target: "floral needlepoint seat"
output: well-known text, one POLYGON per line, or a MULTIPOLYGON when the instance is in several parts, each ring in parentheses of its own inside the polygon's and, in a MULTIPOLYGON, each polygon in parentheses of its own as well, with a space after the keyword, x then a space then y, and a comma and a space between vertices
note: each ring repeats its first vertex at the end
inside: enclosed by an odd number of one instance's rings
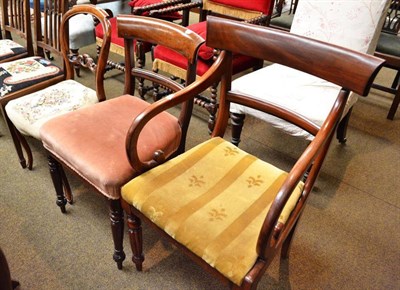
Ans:
POLYGON ((63 70, 45 58, 39 57, 30 57, 22 59, 0 64, 0 83, 2 86, 0 89, 0 97, 3 97, 10 93, 18 91, 29 87, 38 82, 42 82, 55 77, 63 75, 63 70))
POLYGON ((52 86, 9 102, 9 103, 6 107, 8 115, 17 129, 25 135, 31 136, 37 139, 40 139, 39 130, 44 123, 58 115, 91 105, 97 103, 98 99, 95 91, 73 80, 67 80, 52 86))

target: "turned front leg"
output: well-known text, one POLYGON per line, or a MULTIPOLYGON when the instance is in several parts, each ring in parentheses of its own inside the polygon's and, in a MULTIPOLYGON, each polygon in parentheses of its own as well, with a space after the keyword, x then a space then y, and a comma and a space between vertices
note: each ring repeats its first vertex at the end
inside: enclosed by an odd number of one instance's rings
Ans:
POLYGON ((132 260, 136 267, 137 271, 142 271, 142 265, 144 260, 143 249, 142 233, 141 220, 137 217, 134 215, 128 212, 127 217, 128 231, 129 233, 131 248, 133 254, 132 256, 132 260))
POLYGON ((48 158, 48 163, 51 176, 56 193, 57 198, 56 203, 60 208, 62 213, 66 212, 65 204, 66 206, 67 201, 64 195, 63 186, 63 181, 61 170, 62 170, 61 166, 53 157, 49 155, 48 158))

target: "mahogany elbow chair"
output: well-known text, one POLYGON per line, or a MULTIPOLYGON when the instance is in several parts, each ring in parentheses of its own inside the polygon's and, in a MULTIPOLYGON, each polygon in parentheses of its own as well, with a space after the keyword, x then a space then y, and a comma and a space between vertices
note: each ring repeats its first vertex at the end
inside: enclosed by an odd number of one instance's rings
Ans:
POLYGON ((113 258, 121 270, 125 255, 123 248, 124 218, 120 202, 120 188, 128 181, 139 174, 136 167, 132 167, 128 156, 131 152, 129 141, 131 133, 131 125, 134 120, 141 117, 141 113, 153 108, 160 114, 145 127, 139 141, 140 145, 135 153, 147 160, 151 160, 148 164, 153 165, 184 151, 186 131, 192 114, 193 96, 198 91, 192 92, 166 77, 135 66, 134 42, 145 41, 154 44, 160 44, 170 47, 183 54, 192 65, 196 62, 198 48, 205 40, 177 24, 142 16, 121 15, 117 17, 118 35, 124 39, 125 70, 124 95, 114 98, 59 116, 48 121, 41 127, 40 134, 43 144, 49 155, 49 167, 56 192, 57 198, 56 202, 62 212, 66 211, 68 181, 65 177, 64 169, 68 170, 78 176, 94 188, 109 203, 111 227, 114 244, 114 251, 113 258), (146 78, 177 93, 158 102, 151 104, 133 95, 135 91, 135 78, 146 78), (179 104, 176 117, 164 110, 179 104))
POLYGON ((2 28, 0 32, 4 33, 4 37, 0 39, 0 63, 6 62, 29 56, 33 56, 34 53, 32 35, 29 2, 28 0, 3 0, 1 3, 1 22, 2 28), (19 37, 25 41, 25 46, 13 41, 13 35, 19 37))
MULTIPOLYGON (((218 277, 232 289, 255 289, 263 274, 280 248, 282 257, 287 257, 294 231, 321 167, 351 90, 366 96, 374 78, 384 61, 378 58, 304 37, 268 28, 216 17, 208 17, 208 31, 206 44, 221 51, 213 68, 217 65, 222 67, 220 105, 212 138, 150 170, 145 159, 136 153, 139 149, 142 130, 157 112, 150 109, 142 114, 133 124, 129 140, 129 156, 132 166, 142 173, 122 187, 123 208, 126 212, 133 255, 132 259, 138 270, 142 270, 143 261, 141 220, 148 223, 201 266, 218 277), (315 136, 288 173, 240 149, 222 138, 228 123, 231 103, 238 103, 267 112, 305 129, 310 127, 308 122, 283 106, 252 98, 244 91, 240 93, 231 91, 233 53, 238 53, 278 63, 332 82, 340 87, 326 119, 320 128, 311 129, 315 136)), ((208 72, 189 86, 194 88, 210 76, 208 72)), ((326 96, 314 95, 316 103, 326 96)))

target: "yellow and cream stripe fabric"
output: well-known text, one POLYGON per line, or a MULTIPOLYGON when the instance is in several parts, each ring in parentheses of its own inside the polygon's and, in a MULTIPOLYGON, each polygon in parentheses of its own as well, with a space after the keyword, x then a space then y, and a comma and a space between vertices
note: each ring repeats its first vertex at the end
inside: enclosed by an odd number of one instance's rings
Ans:
MULTIPOLYGON (((210 264, 233 282, 239 285, 246 274, 253 265, 257 259, 256 244, 262 224, 273 200, 286 177, 287 173, 243 151, 221 138, 214 138, 195 147, 174 159, 134 179, 122 188, 122 197, 175 239, 210 264)), ((281 216, 282 222, 286 221, 301 194, 303 184, 299 184, 285 208, 284 212, 281 216)))

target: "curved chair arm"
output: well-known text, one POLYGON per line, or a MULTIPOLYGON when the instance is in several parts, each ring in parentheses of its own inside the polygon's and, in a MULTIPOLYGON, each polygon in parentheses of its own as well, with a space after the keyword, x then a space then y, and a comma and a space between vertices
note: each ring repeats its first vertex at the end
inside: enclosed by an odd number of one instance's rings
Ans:
POLYGON ((272 258, 269 253, 272 253, 271 248, 278 248, 286 238, 287 235, 295 224, 303 209, 303 203, 307 198, 313 186, 325 156, 327 152, 336 128, 344 109, 350 91, 342 89, 329 116, 321 127, 315 137, 297 161, 289 173, 270 208, 263 224, 257 244, 257 251, 260 257, 267 259, 272 258), (299 202, 295 207, 285 225, 279 225, 278 220, 296 186, 306 177, 304 184, 303 192, 299 202))
POLYGON ((159 151, 155 153, 154 159, 149 161, 144 161, 140 160, 137 151, 138 141, 141 131, 146 124, 155 116, 166 110, 186 101, 191 100, 196 96, 205 90, 214 83, 220 80, 221 76, 227 69, 226 53, 223 51, 208 71, 204 75, 182 90, 172 94, 152 104, 134 120, 131 126, 126 139, 126 151, 131 165, 136 171, 141 173, 154 167, 164 161, 162 155, 163 153, 159 151))
POLYGON ((74 65, 77 65, 89 68, 91 71, 95 71, 97 66, 98 71, 96 74, 96 90, 99 101, 102 101, 106 99, 104 84, 104 75, 106 68, 107 60, 110 48, 111 32, 111 25, 108 19, 109 15, 106 11, 91 4, 86 4, 82 5, 77 5, 67 12, 65 14, 61 23, 60 30, 62 31, 66 31, 68 26, 67 25, 69 19, 78 14, 85 13, 91 14, 102 26, 104 31, 103 44, 100 50, 99 56, 97 65, 89 55, 79 55, 77 56, 71 53, 69 47, 69 33, 62 33, 62 37, 60 41, 61 50, 65 63, 69 62, 69 65, 66 65, 67 78, 73 78, 74 72, 74 65))

